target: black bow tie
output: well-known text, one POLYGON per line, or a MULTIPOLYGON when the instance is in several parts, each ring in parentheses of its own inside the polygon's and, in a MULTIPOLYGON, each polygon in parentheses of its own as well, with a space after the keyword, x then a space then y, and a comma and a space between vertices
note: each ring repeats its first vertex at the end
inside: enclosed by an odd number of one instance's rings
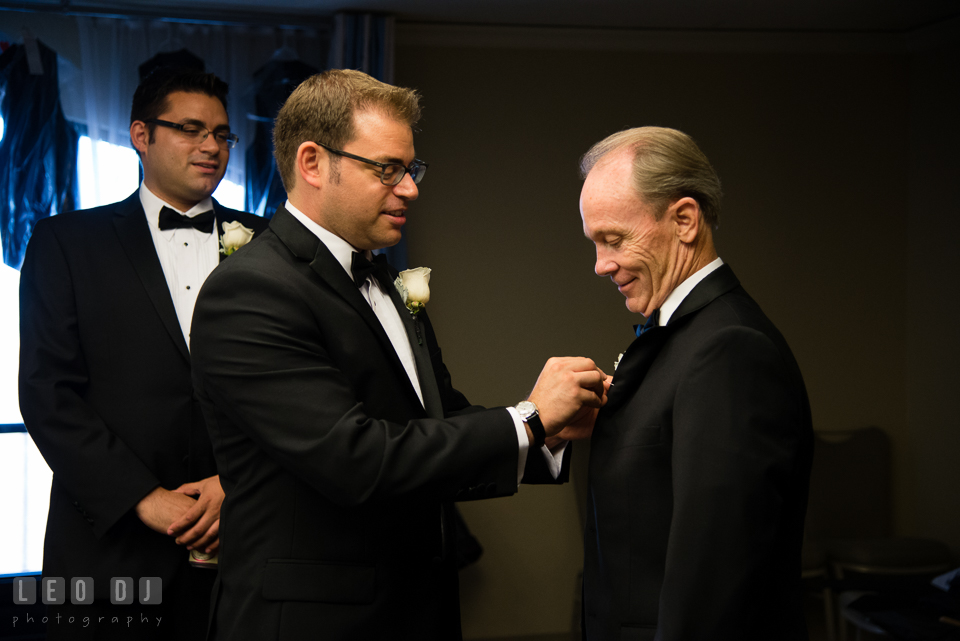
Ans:
POLYGON ((376 278, 383 284, 387 277, 385 268, 386 264, 386 257, 382 254, 373 256, 373 261, 368 260, 363 252, 354 252, 352 256, 351 271, 356 285, 359 289, 366 282, 367 278, 372 275, 376 278))
POLYGON ((177 212, 169 207, 165 206, 160 210, 159 219, 159 226, 160 230, 167 230, 181 228, 193 228, 204 233, 211 233, 214 227, 215 215, 212 210, 197 215, 193 217, 188 217, 177 212))

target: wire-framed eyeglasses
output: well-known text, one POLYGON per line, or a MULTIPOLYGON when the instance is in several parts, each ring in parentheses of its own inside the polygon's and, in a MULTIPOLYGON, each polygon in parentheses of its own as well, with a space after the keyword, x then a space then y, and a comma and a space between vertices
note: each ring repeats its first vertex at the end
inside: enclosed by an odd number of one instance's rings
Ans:
POLYGON ((426 171, 428 164, 418 159, 414 159, 408 167, 398 163, 382 163, 365 158, 340 150, 335 149, 317 141, 317 144, 332 153, 338 155, 379 167, 381 171, 380 182, 385 185, 397 186, 408 172, 416 185, 420 183, 426 171))
POLYGON ((193 124, 181 124, 159 119, 146 119, 144 122, 178 130, 190 141, 194 143, 199 144, 206 140, 208 136, 212 134, 219 146, 223 149, 231 149, 235 147, 239 140, 238 136, 228 130, 221 130, 211 131, 203 127, 193 124))

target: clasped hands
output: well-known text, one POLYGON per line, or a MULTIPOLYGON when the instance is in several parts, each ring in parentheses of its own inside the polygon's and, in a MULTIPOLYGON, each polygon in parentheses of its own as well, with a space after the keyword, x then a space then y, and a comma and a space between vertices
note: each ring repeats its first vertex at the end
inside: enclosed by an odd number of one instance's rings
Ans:
POLYGON ((171 491, 158 486, 137 504, 135 510, 138 517, 150 528, 160 533, 175 537, 177 544, 211 554, 216 552, 219 546, 220 505, 225 497, 217 475, 196 482, 186 483, 171 491))
POLYGON ((548 360, 540 374, 536 384, 528 399, 536 405, 547 436, 546 444, 551 450, 563 441, 585 439, 591 436, 597 414, 607 400, 607 393, 612 377, 605 374, 591 359, 582 357, 555 357, 548 360))

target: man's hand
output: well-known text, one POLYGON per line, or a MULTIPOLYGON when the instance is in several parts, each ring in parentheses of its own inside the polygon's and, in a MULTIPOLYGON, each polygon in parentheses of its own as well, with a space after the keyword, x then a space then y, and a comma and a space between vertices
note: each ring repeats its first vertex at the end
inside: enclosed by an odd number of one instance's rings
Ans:
MULTIPOLYGON (((599 408, 584 406, 575 418, 556 435, 546 439, 545 443, 549 449, 553 450, 557 446, 566 441, 587 439, 591 437, 599 408)), ((602 404, 606 405, 607 395, 613 376, 604 375, 603 382, 604 394, 602 404)))
POLYGON ((155 531, 166 535, 170 526, 186 512, 195 506, 196 500, 181 493, 172 492, 161 487, 156 487, 135 506, 135 513, 142 522, 155 531))
POLYGON ((169 526, 166 533, 171 536, 175 536, 177 544, 209 553, 215 552, 219 546, 219 531, 220 509, 224 495, 218 476, 212 476, 197 482, 186 483, 172 492, 197 497, 194 505, 169 526))
POLYGON ((591 431, 596 412, 606 401, 607 378, 591 359, 579 357, 554 357, 547 361, 528 400, 536 404, 541 421, 548 437, 556 436, 568 425, 577 426, 578 433, 583 433, 584 429, 591 431))

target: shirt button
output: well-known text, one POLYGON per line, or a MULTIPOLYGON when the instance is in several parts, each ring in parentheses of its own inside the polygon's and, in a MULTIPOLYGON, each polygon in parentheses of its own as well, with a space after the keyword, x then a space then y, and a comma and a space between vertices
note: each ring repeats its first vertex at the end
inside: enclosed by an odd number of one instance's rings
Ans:
POLYGON ((190 290, 191 288, 188 284, 186 287, 187 290, 190 290))
POLYGON ((185 242, 184 243, 185 248, 187 246, 189 246, 189 243, 185 242))

